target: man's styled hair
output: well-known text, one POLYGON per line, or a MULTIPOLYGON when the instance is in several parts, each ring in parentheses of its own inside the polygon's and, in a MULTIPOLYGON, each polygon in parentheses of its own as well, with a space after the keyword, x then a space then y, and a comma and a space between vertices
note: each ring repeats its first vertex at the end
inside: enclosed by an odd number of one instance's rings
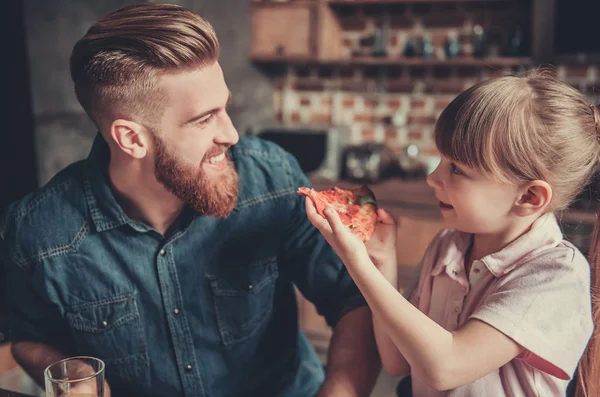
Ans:
POLYGON ((110 13, 91 27, 75 45, 70 58, 70 69, 77 97, 84 110, 99 128, 119 118, 129 119, 144 125, 152 125, 160 120, 164 99, 157 84, 159 75, 200 68, 218 61, 219 44, 212 26, 200 16, 189 10, 176 5, 144 3, 124 7, 110 13))

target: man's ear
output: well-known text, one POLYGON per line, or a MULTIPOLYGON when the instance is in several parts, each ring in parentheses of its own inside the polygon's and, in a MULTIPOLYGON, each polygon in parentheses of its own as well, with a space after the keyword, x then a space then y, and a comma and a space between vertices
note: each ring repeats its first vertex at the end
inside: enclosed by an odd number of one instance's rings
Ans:
POLYGON ((514 205, 515 212, 520 216, 525 216, 534 214, 544 210, 550 202, 552 198, 552 188, 547 182, 540 180, 535 180, 524 185, 522 189, 520 189, 519 195, 514 205))
POLYGON ((147 129, 143 126, 135 122, 123 119, 117 119, 111 124, 110 131, 110 135, 116 146, 119 148, 125 153, 137 159, 141 159, 147 155, 150 143, 147 129))

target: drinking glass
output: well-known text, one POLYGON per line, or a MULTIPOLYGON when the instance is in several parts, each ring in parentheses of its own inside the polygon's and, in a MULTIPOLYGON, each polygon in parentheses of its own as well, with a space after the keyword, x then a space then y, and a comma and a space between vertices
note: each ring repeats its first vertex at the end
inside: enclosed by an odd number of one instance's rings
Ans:
POLYGON ((46 397, 104 397, 104 373, 105 365, 103 361, 93 357, 79 356, 64 359, 49 365, 44 371, 45 379, 46 397))

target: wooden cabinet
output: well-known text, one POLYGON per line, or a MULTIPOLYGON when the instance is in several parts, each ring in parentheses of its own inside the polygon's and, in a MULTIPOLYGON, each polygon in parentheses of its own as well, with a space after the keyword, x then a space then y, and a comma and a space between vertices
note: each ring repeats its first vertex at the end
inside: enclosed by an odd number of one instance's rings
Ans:
POLYGON ((251 56, 254 60, 276 60, 280 59, 311 60, 322 60, 339 58, 341 49, 339 44, 341 31, 339 24, 330 7, 322 1, 307 1, 251 3, 252 33, 251 56))
MULTIPOLYGON (((475 57, 470 52, 455 58, 447 58, 441 55, 429 58, 417 57, 406 57, 398 54, 397 48, 386 56, 374 56, 360 53, 366 48, 374 46, 376 32, 380 36, 390 34, 389 29, 395 34, 384 42, 385 47, 397 47, 398 40, 403 40, 397 33, 403 30, 403 35, 413 36, 423 23, 421 14, 433 6, 440 5, 436 9, 438 22, 430 24, 427 28, 439 35, 448 29, 446 20, 458 14, 444 10, 469 9, 469 15, 487 15, 494 8, 510 8, 513 3, 526 10, 531 1, 535 2, 536 11, 545 0, 344 0, 253 0, 251 4, 252 30, 251 59, 258 63, 304 64, 308 62, 325 65, 378 66, 398 66, 465 65, 487 67, 522 67, 531 65, 531 57, 525 56, 489 55, 483 58, 475 57), (392 15, 392 27, 385 27, 385 15, 392 15), (414 25, 397 27, 399 21, 413 21, 414 25), (451 8, 443 6, 464 3, 469 4, 451 8)), ((496 19, 506 18, 501 9, 496 17, 484 18, 495 23, 496 19)), ((456 25, 455 29, 466 29, 466 25, 456 25)), ((510 39, 496 39, 497 45, 510 39)), ((469 43, 462 48, 472 48, 469 43)))

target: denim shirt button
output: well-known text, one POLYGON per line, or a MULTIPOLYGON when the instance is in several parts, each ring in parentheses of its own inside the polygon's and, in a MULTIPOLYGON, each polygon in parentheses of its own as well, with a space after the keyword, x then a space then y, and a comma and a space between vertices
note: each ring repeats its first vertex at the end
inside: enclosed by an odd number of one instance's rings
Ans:
POLYGON ((177 308, 176 307, 173 311, 174 316, 175 315, 178 315, 180 312, 181 311, 177 308))
POLYGON ((187 373, 188 371, 188 373, 192 371, 192 366, 193 365, 189 364, 187 366, 186 364, 185 370, 187 373))
POLYGON ((103 320, 102 323, 101 323, 104 328, 108 327, 108 322, 105 320, 103 320))
POLYGON ((161 249, 159 253, 161 256, 165 256, 166 252, 165 249, 161 249))
POLYGON ((253 285, 251 284, 248 285, 248 290, 253 290, 253 285))

